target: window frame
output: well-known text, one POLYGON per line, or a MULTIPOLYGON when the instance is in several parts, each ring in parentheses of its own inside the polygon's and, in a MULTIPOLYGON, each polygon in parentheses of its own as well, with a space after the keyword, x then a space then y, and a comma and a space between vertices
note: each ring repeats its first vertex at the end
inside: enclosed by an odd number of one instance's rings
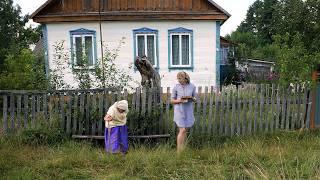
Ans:
POLYGON ((159 52, 158 47, 159 49, 158 42, 158 30, 148 28, 144 27, 145 28, 135 29, 133 30, 134 48, 134 62, 135 60, 135 59, 138 55, 138 36, 144 36, 144 42, 145 44, 144 48, 145 54, 148 58, 149 57, 148 55, 147 38, 148 36, 152 35, 154 38, 154 63, 153 67, 157 69, 159 69, 159 52))
POLYGON ((193 30, 187 29, 180 27, 181 28, 177 28, 168 30, 168 49, 169 47, 168 54, 168 62, 169 70, 174 69, 179 69, 192 70, 192 72, 194 68, 193 55, 193 48, 194 50, 193 43, 193 30), (182 65, 182 36, 183 36, 186 35, 189 37, 189 64, 187 65, 182 65), (173 65, 173 42, 172 44, 174 34, 179 36, 179 65, 173 65))
MULTIPOLYGON (((71 59, 72 67, 75 69, 82 69, 85 67, 78 65, 77 66, 76 51, 76 39, 77 37, 81 37, 81 41, 83 46, 85 46, 85 38, 87 37, 91 37, 92 39, 92 65, 88 66, 89 69, 94 69, 97 62, 97 55, 96 36, 96 31, 95 31, 82 28, 80 29, 70 31, 71 55, 71 59)), ((86 48, 82 48, 82 55, 85 55, 86 48)), ((89 62, 89 59, 88 60, 89 62)))

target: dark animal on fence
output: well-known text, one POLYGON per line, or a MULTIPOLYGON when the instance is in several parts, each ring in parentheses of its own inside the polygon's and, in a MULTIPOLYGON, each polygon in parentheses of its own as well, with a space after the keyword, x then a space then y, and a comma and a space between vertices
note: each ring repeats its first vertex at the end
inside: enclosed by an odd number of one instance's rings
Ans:
POLYGON ((142 56, 144 57, 137 57, 135 61, 135 65, 139 72, 140 72, 142 80, 141 79, 141 83, 142 87, 151 88, 155 88, 160 89, 161 85, 161 81, 159 73, 154 69, 152 64, 149 61, 146 56, 142 56))

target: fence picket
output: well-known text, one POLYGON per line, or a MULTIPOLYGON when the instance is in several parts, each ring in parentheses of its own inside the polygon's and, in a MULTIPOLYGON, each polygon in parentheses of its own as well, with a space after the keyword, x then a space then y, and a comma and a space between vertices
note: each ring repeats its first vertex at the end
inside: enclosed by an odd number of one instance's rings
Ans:
POLYGON ((28 96, 26 93, 24 96, 24 128, 27 128, 28 126, 28 115, 29 111, 28 104, 28 96))
POLYGON ((21 118, 22 120, 21 115, 21 98, 22 100, 21 95, 18 95, 17 98, 17 128, 20 128, 21 126, 21 118))
POLYGON ((104 106, 103 108, 104 100, 104 93, 99 93, 98 96, 99 111, 98 122, 97 121, 98 125, 98 135, 103 135, 103 129, 102 125, 103 127, 104 115, 104 106))
POLYGON ((36 119, 36 116, 35 118, 36 114, 35 99, 35 95, 32 95, 31 98, 31 107, 32 111, 31 109, 32 114, 31 118, 32 116, 32 122, 31 123, 32 127, 35 127, 36 123, 35 125, 36 121, 35 123, 36 119))
POLYGON ((207 132, 208 124, 208 120, 210 120, 206 118, 207 111, 208 95, 208 87, 205 87, 205 89, 203 101, 203 106, 202 117, 202 121, 200 122, 201 124, 201 131, 202 133, 207 132))
MULTIPOLYGON (((169 87, 164 94, 163 89, 159 90, 155 89, 144 90, 137 88, 133 94, 128 94, 128 91, 119 92, 111 92, 106 90, 96 91, 54 91, 50 92, 26 91, 2 92, 3 102, 3 126, 4 132, 8 132, 17 128, 28 127, 30 122, 33 127, 37 124, 37 120, 50 120, 57 116, 59 118, 61 127, 67 134, 90 135, 103 135, 103 116, 108 109, 116 100, 127 99, 130 106, 130 115, 142 118, 146 116, 158 115, 158 118, 148 124, 148 128, 138 122, 128 120, 129 129, 135 129, 135 126, 141 126, 137 135, 154 134, 162 134, 170 132, 173 137, 176 133, 175 125, 172 121, 172 117, 171 94, 169 87), (160 100, 157 97, 160 91, 160 100)), ((213 87, 204 87, 204 92, 202 92, 202 87, 198 87, 197 100, 195 104, 195 111, 196 123, 190 133, 205 134, 210 135, 215 134, 233 136, 243 134, 253 134, 257 132, 273 132, 279 128, 289 130, 294 130, 300 128, 310 128, 310 115, 312 100, 309 96, 309 89, 304 88, 300 85, 295 85, 294 89, 285 89, 278 85, 263 85, 240 88, 236 91, 232 90, 224 89, 220 95, 214 92, 213 87)))
POLYGON ((222 92, 220 96, 220 102, 221 102, 220 106, 220 110, 219 123, 219 135, 222 135, 223 131, 223 117, 224 111, 223 113, 224 109, 224 100, 223 95, 224 97, 224 92, 222 92))
POLYGON ((72 107, 72 95, 71 93, 67 93, 67 97, 66 95, 67 101, 67 106, 66 110, 67 112, 66 116, 67 116, 66 128, 66 132, 67 134, 71 134, 71 123, 72 107))
POLYGON ((214 94, 214 90, 212 86, 210 90, 209 108, 208 123, 207 134, 211 135, 212 133, 213 115, 212 117, 213 108, 214 94))
POLYGON ((233 92, 232 95, 232 112, 230 122, 231 123, 230 126, 231 126, 230 129, 230 135, 233 136, 234 136, 234 121, 236 118, 235 119, 236 115, 235 113, 236 109, 236 99, 235 92, 233 92))
POLYGON ((85 95, 86 94, 82 93, 80 95, 80 107, 79 122, 79 127, 78 125, 79 129, 78 134, 81 135, 82 135, 84 131, 83 127, 84 129, 85 113, 85 95))
POLYGON ((7 95, 3 95, 3 129, 5 133, 8 133, 8 115, 7 117, 8 113, 7 113, 8 111, 8 105, 7 107, 8 103, 8 97, 7 95))
POLYGON ((286 115, 287 113, 286 117, 286 121, 285 126, 286 124, 286 130, 289 130, 290 124, 290 117, 291 113, 290 115, 291 109, 291 90, 290 87, 287 91, 288 98, 287 101, 287 108, 286 115))
POLYGON ((78 120, 81 121, 79 114, 80 114, 78 110, 78 104, 79 98, 78 94, 74 94, 73 109, 73 114, 72 133, 74 134, 78 133, 78 128, 77 130, 78 124, 77 122, 78 120))

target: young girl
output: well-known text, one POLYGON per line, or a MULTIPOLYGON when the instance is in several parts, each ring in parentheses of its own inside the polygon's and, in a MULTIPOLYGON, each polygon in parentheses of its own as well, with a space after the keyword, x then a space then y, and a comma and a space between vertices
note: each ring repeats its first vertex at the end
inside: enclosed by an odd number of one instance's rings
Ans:
POLYGON ((107 113, 104 118, 105 122, 105 144, 106 152, 111 153, 123 153, 123 154, 127 153, 128 149, 128 133, 126 124, 127 118, 128 108, 128 104, 127 100, 123 100, 121 101, 115 102, 109 109, 107 113))

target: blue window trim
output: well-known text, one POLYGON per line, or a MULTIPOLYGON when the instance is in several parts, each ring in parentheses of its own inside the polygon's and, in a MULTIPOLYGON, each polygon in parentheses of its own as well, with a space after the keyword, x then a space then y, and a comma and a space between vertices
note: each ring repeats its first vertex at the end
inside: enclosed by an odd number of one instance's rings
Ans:
POLYGON ((93 36, 93 40, 94 50, 93 49, 94 57, 94 65, 96 64, 98 60, 97 55, 97 50, 96 35, 96 31, 92 30, 90 30, 83 28, 79 28, 81 29, 71 30, 70 33, 70 37, 71 53, 71 60, 72 68, 75 68, 74 55, 74 51, 73 36, 76 35, 91 35, 93 36))
POLYGON ((45 23, 42 28, 42 30, 44 41, 44 52, 45 68, 46 76, 49 77, 50 70, 49 63, 48 45, 48 33, 47 26, 45 23))
MULTIPOLYGON (((136 35, 141 34, 150 34, 155 35, 156 41, 156 47, 155 51, 156 55, 156 64, 155 69, 158 70, 159 70, 160 66, 159 68, 159 43, 158 30, 154 29, 151 29, 149 28, 144 27, 139 29, 134 29, 133 31, 133 35, 134 51, 134 58, 133 58, 135 62, 136 55, 137 56, 136 35)), ((136 72, 136 67, 135 70, 136 72)))
POLYGON ((221 63, 220 46, 220 31, 221 21, 216 21, 216 84, 217 88, 220 88, 220 67, 221 63))
POLYGON ((194 48, 193 39, 194 37, 193 30, 184 28, 182 27, 178 27, 180 28, 170 29, 168 31, 168 63, 169 73, 172 70, 188 70, 193 72, 194 68, 194 48), (188 34, 190 35, 191 51, 190 67, 172 67, 171 64, 171 34, 180 34, 178 33, 183 33, 188 34))

